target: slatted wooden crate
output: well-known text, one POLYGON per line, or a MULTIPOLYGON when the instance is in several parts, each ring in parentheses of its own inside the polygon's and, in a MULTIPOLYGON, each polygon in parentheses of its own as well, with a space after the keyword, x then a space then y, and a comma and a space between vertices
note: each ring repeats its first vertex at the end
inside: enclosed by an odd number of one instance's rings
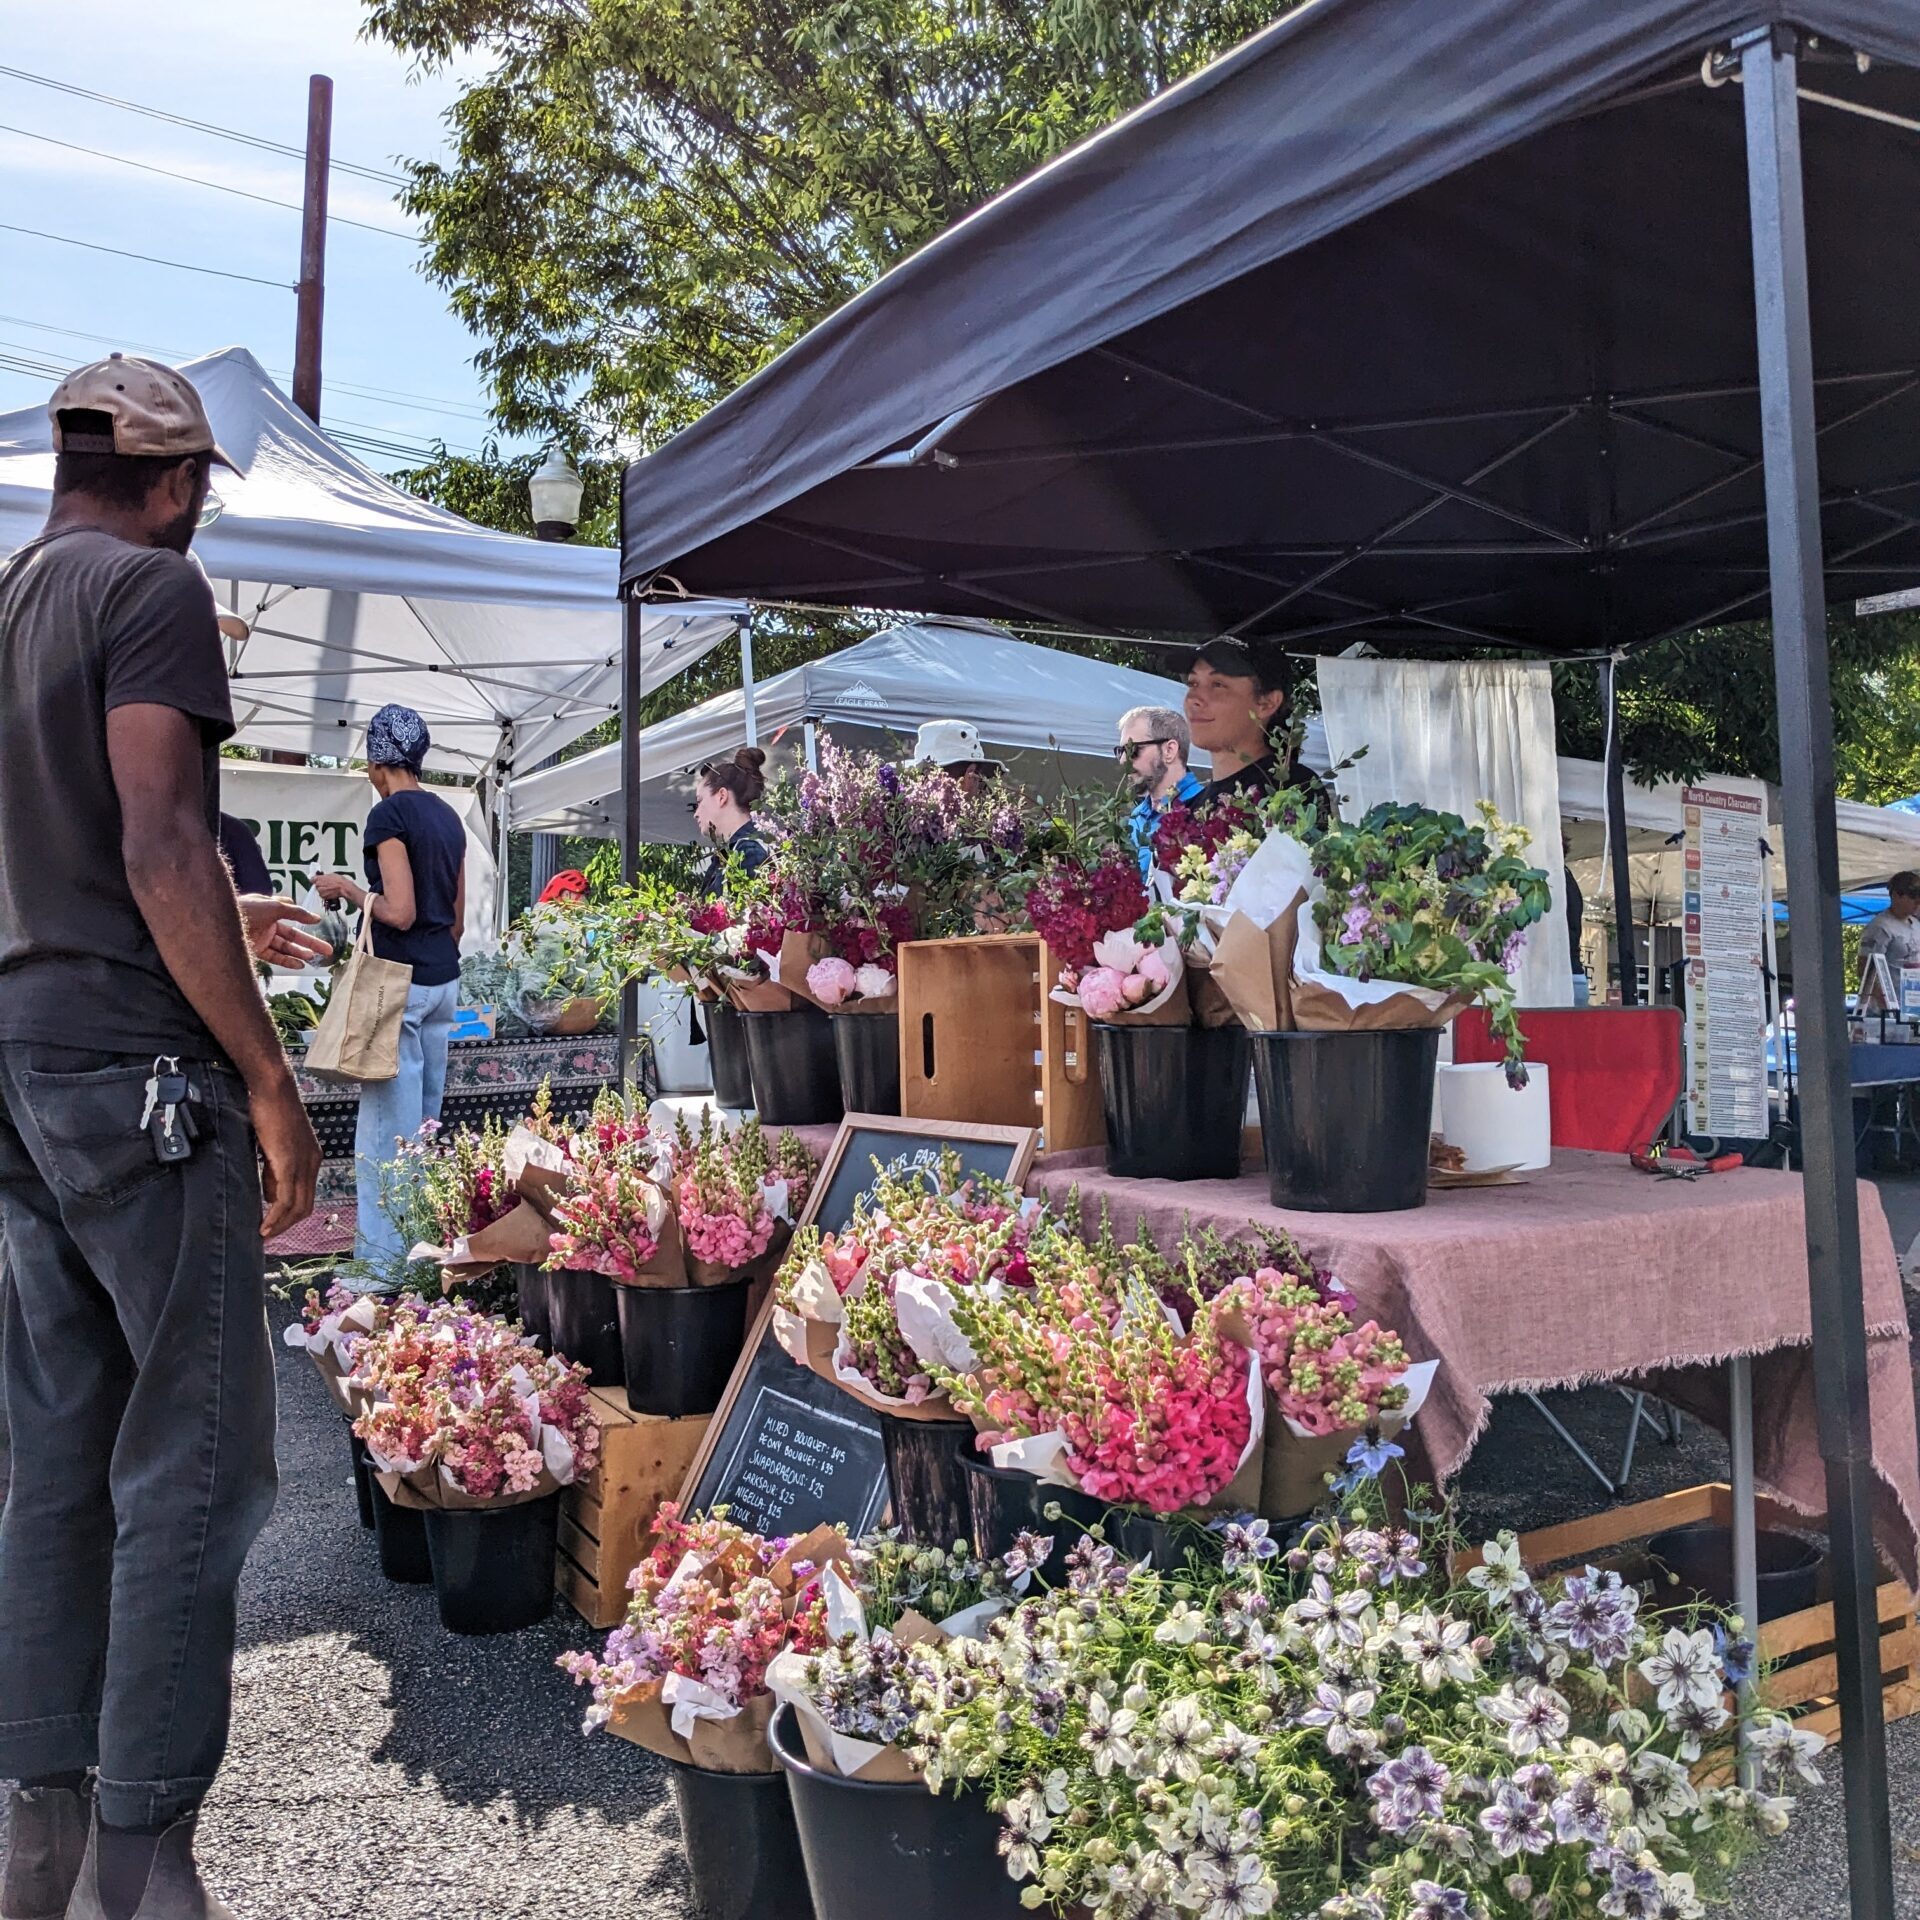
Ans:
MULTIPOLYGON (((1644 1542, 1667 1529, 1707 1523, 1730 1527, 1733 1509, 1731 1488, 1716 1482, 1520 1536, 1523 1563, 1538 1573, 1590 1561, 1633 1575, 1645 1572, 1644 1542)), ((1773 1669, 1766 1682, 1766 1704, 1832 1739, 1839 1730, 1833 1605, 1824 1603, 1763 1624, 1757 1637, 1762 1660, 1773 1669)), ((1887 1580, 1879 1588, 1880 1656, 1885 1714, 1889 1721, 1920 1713, 1920 1619, 1914 1594, 1898 1579, 1887 1580)), ((1762 1528, 1804 1528, 1805 1518, 1762 1498, 1757 1504, 1758 1525, 1762 1528)), ((1478 1562, 1478 1553, 1463 1557, 1458 1571, 1478 1562)))
POLYGON ((1105 1131, 1096 1060, 1085 1014, 1049 997, 1058 970, 1041 938, 1028 933, 906 943, 898 951, 902 1058, 902 1112, 905 1117, 1041 1127, 1044 1152, 1104 1144, 1105 1131))
POLYGON ((661 1500, 675 1498, 705 1433, 708 1415, 668 1418, 635 1414, 628 1409, 623 1390, 592 1388, 593 1412, 601 1430, 601 1456, 592 1474, 562 1493, 556 1590, 596 1629, 617 1625, 626 1611, 628 1577, 651 1546, 654 1514, 661 1500))

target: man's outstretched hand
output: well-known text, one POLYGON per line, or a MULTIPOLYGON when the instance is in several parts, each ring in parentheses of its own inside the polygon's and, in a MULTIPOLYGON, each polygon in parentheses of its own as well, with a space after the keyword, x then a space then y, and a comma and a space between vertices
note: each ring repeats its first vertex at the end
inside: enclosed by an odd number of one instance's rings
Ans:
POLYGON ((317 924, 320 916, 284 898, 255 895, 240 895, 239 902, 250 948, 257 959, 284 969, 300 969, 316 959, 328 959, 332 951, 330 944, 300 930, 303 925, 317 924))

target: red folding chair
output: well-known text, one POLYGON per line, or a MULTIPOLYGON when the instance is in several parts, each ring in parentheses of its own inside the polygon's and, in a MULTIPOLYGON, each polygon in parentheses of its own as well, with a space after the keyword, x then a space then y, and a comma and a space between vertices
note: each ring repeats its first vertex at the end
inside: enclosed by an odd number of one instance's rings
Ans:
MULTIPOLYGON (((1557 1147, 1627 1154, 1662 1136, 1683 1086, 1683 1026, 1678 1008, 1521 1008, 1518 1017, 1529 1061, 1548 1067, 1551 1141, 1557 1147)), ((1678 1442, 1680 1417, 1676 1409, 1662 1408, 1662 1418, 1649 1411, 1647 1393, 1619 1387, 1633 1410, 1619 1474, 1612 1477, 1535 1393, 1525 1397, 1611 1495, 1626 1491, 1643 1421, 1666 1445, 1678 1442)), ((1464 1012, 1453 1026, 1453 1057, 1459 1063, 1498 1060, 1505 1052, 1481 1009, 1464 1012)))

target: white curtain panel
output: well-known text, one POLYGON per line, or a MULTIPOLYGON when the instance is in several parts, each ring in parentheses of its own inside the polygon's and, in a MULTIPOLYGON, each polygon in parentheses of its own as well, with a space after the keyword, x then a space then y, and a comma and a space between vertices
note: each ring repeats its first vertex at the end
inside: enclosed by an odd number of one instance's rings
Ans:
POLYGON ((1551 878, 1554 909, 1531 930, 1516 983, 1522 1006, 1564 1006, 1572 1003, 1571 963, 1564 907, 1564 871, 1551 671, 1543 662, 1431 662, 1344 658, 1319 661, 1318 677, 1328 752, 1336 765, 1366 747, 1365 757, 1336 777, 1343 819, 1354 821, 1380 801, 1415 802, 1458 813, 1471 822, 1480 799, 1491 800, 1502 819, 1525 826, 1532 836, 1528 858, 1551 878))

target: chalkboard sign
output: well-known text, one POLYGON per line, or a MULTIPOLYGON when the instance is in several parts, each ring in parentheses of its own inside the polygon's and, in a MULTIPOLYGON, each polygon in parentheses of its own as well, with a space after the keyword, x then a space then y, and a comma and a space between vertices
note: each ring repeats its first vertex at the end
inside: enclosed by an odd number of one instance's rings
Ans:
POLYGON ((850 1113, 842 1122, 809 1202, 806 1219, 834 1232, 851 1224, 858 1200, 873 1189, 881 1171, 900 1175, 917 1168, 933 1175, 946 1148, 957 1151, 964 1173, 1010 1181, 1017 1186, 1024 1181, 1034 1154, 1037 1130, 1028 1128, 850 1113))
MULTIPOLYGON (((696 1514, 724 1505, 736 1523, 765 1534, 798 1534, 822 1522, 843 1524, 856 1536, 879 1523, 890 1492, 879 1415, 790 1357, 772 1336, 772 1300, 760 1312, 681 1493, 681 1510, 696 1514)), ((965 1171, 1021 1183, 1033 1161, 1036 1130, 852 1113, 844 1118, 808 1201, 803 1220, 836 1231, 851 1223, 856 1202, 876 1182, 875 1159, 887 1170, 936 1169, 943 1148, 954 1147, 965 1171)))
POLYGON ((856 1536, 877 1525, 890 1495, 879 1417, 817 1374, 796 1363, 771 1336, 771 1305, 757 1319, 745 1352, 690 1471, 682 1509, 700 1513, 724 1504, 734 1522, 763 1534, 800 1534, 823 1522, 841 1522, 856 1536))

